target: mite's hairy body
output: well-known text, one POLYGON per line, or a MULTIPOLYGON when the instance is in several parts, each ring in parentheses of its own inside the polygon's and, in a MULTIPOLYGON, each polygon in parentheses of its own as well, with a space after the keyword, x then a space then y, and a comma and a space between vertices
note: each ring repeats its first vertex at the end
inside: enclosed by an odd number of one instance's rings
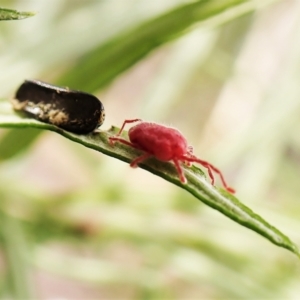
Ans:
POLYGON ((177 129, 150 122, 144 122, 139 119, 134 119, 132 120, 125 120, 119 132, 116 136, 108 138, 111 143, 119 142, 140 150, 144 151, 144 154, 133 160, 130 164, 131 167, 136 167, 141 162, 152 156, 162 161, 173 161, 177 170, 180 179, 182 183, 187 183, 181 165, 183 163, 189 165, 194 162, 200 164, 206 168, 211 179, 211 183, 214 184, 214 180, 213 171, 218 174, 226 190, 232 193, 236 191, 227 185, 221 172, 215 167, 209 163, 196 157, 193 153, 192 147, 188 145, 187 141, 183 135, 177 129), (141 122, 128 130, 129 141, 122 138, 120 136, 126 124, 136 122, 141 122))
POLYGON ((188 152, 188 145, 186 140, 178 130, 176 129, 164 126, 154 123, 147 122, 143 122, 131 128, 128 133, 131 143, 138 147, 138 149, 142 150, 149 153, 154 156, 158 159, 162 161, 169 161, 181 157, 188 152))

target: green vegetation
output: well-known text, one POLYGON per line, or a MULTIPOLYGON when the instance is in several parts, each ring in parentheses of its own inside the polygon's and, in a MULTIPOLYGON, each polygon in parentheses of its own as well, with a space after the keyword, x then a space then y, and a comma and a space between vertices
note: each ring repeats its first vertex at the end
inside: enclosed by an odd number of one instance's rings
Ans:
MULTIPOLYGON (((124 299, 284 299, 299 294, 298 277, 300 272, 298 259, 243 227, 248 227, 276 244, 297 253, 300 206, 298 201, 299 103, 298 71, 300 51, 297 4, 286 7, 282 1, 221 0, 203 1, 72 1, 56 1, 50 4, 45 1, 32 2, 30 7, 23 4, 18 10, 39 12, 36 16, 19 22, 1 22, 0 31, 3 38, 0 56, 2 63, 0 98, 0 162, 0 242, 6 265, 2 271, 1 298, 30 299, 46 295, 50 297, 124 299), (220 167, 231 185, 237 189, 237 199, 221 190, 213 188, 206 180, 202 169, 185 167, 188 183, 185 187, 179 182, 171 164, 162 164, 153 159, 134 170, 103 153, 128 163, 138 153, 124 146, 110 147, 106 138, 127 118, 133 117, 170 123, 182 130, 198 156, 220 167), (100 97, 105 106, 107 117, 100 133, 81 136, 62 131, 53 126, 14 113, 8 101, 25 78, 37 79, 94 93, 100 97), (59 292, 48 288, 52 277, 66 287, 59 292), (167 180, 151 175, 142 168, 167 180), (222 213, 217 215, 211 207, 222 213), (39 275, 45 278, 43 285, 39 275)), ((8 21, 11 10, 0 10, 0 18, 8 21)), ((18 1, 8 1, 7 6, 17 5, 18 1)), ((31 13, 20 13, 23 18, 31 13)))

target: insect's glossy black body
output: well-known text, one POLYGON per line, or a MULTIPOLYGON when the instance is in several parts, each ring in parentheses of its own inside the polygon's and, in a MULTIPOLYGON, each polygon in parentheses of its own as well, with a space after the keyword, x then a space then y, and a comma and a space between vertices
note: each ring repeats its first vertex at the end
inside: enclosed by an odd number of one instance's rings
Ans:
POLYGON ((85 134, 93 131, 103 123, 105 116, 103 105, 99 99, 92 95, 84 92, 59 87, 35 80, 26 80, 19 88, 16 94, 15 98, 12 102, 15 110, 23 111, 28 115, 41 121, 55 125, 68 131, 80 134, 85 134))

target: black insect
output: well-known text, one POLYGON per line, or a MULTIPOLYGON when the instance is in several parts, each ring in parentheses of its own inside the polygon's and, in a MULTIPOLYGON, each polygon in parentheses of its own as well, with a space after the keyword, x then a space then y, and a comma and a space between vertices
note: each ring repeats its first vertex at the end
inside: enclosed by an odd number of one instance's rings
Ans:
POLYGON ((104 106, 99 99, 92 95, 87 93, 75 90, 54 86, 44 82, 35 80, 26 80, 19 88, 16 93, 15 99, 11 100, 15 110, 22 111, 28 115, 43 122, 50 123, 68 131, 80 134, 86 134, 93 131, 103 123, 105 118, 104 106))

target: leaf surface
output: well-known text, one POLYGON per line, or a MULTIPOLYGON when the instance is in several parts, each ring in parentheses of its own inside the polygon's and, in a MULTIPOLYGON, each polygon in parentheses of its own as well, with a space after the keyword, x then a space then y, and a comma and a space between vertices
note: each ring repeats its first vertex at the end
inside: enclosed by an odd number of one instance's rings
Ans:
MULTIPOLYGON (((300 257, 297 247, 288 237, 261 217, 239 201, 236 197, 221 189, 217 189, 208 182, 200 169, 195 166, 189 167, 183 167, 185 175, 187 179, 187 184, 182 184, 179 179, 174 164, 162 162, 152 158, 141 164, 140 167, 156 175, 161 177, 187 191, 205 204, 225 215, 236 222, 260 234, 276 245, 288 249, 300 257)), ((71 140, 84 146, 95 150, 107 155, 128 163, 140 154, 141 152, 125 145, 121 144, 110 145, 108 138, 118 132, 119 128, 113 127, 107 131, 101 131, 92 133, 85 135, 78 135, 63 130, 53 125, 40 122, 33 119, 23 117, 14 111, 9 102, 0 102, 0 127, 7 128, 36 128, 54 131, 71 140)), ((0 158, 3 150, 3 146, 0 144, 0 158)))

